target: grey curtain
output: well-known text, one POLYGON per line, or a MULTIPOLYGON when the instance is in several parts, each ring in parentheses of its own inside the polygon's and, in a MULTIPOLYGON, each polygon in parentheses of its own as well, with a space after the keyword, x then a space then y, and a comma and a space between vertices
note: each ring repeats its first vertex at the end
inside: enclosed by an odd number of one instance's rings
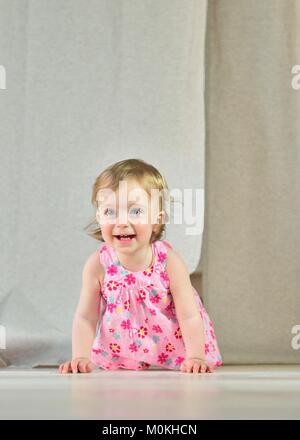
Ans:
MULTIPOLYGON (((165 0, 161 2, 140 0, 0 0, 0 65, 6 68, 6 90, 0 89, 1 204, 0 231, 0 324, 6 328, 6 349, 0 349, 0 365, 29 366, 38 363, 59 363, 71 358, 71 325, 81 287, 81 273, 85 260, 100 244, 89 237, 83 230, 94 213, 90 201, 92 185, 97 175, 111 163, 127 158, 141 158, 155 165, 167 179, 170 189, 204 189, 204 51, 206 0, 165 0)), ((186 260, 190 272, 194 272, 200 259, 202 236, 186 234, 186 225, 169 224, 166 237, 186 260)))
POLYGON ((292 330, 300 321, 300 113, 300 91, 292 87, 292 67, 300 64, 300 2, 296 0, 209 0, 208 5, 206 44, 206 87, 205 92, 206 114, 206 155, 205 176, 206 199, 202 265, 204 297, 219 336, 225 363, 300 363, 300 350, 293 348, 292 340, 295 335, 292 330))

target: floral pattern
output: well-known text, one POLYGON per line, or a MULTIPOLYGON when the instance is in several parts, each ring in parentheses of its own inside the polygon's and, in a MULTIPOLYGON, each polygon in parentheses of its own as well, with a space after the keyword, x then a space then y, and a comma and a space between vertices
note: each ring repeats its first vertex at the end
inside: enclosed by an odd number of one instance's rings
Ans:
MULTIPOLYGON (((179 369, 185 358, 185 349, 184 342, 176 314, 175 306, 170 288, 168 275, 166 269, 168 250, 172 245, 166 240, 158 240, 152 243, 153 259, 151 266, 142 271, 132 272, 122 267, 118 259, 114 248, 105 244, 99 250, 100 263, 105 267, 105 276, 103 282, 103 288, 100 292, 100 316, 97 333, 91 351, 91 359, 94 364, 105 369, 113 369, 122 368, 139 370, 148 369, 151 365, 171 369, 179 369)), ((204 323, 205 333, 205 354, 207 362, 215 366, 222 366, 222 360, 218 346, 212 322, 209 317, 196 290, 194 289, 195 298, 204 323)))

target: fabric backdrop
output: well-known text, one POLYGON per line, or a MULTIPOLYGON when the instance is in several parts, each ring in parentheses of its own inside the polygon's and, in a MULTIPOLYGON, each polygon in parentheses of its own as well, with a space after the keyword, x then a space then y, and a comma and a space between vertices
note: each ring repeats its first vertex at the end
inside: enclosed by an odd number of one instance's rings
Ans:
POLYGON ((95 177, 105 166, 123 158, 140 157, 158 167, 168 180, 170 188, 203 188, 205 179, 205 221, 202 256, 200 261, 201 235, 188 236, 184 225, 168 225, 167 237, 186 260, 190 271, 202 271, 204 303, 213 321, 224 363, 299 363, 300 351, 292 348, 293 327, 300 324, 299 161, 299 137, 300 91, 292 87, 292 67, 300 64, 299 0, 209 0, 206 21, 206 3, 200 0, 126 1, 39 0, 35 1, 0 0, 0 64, 6 67, 7 89, 0 90, 1 182, 0 325, 6 326, 6 350, 0 350, 1 363, 29 366, 35 363, 62 362, 71 356, 71 325, 80 290, 82 268, 85 260, 99 245, 82 230, 94 213, 90 203, 91 187, 95 177), (205 98, 206 112, 205 173, 204 168, 203 56, 205 38, 205 98))
MULTIPOLYGON (((6 90, 0 90, 1 205, 0 260, 0 324, 6 329, 6 349, 0 349, 1 362, 14 366, 30 366, 37 363, 60 363, 71 357, 71 326, 81 287, 81 275, 84 261, 102 244, 89 237, 83 229, 95 213, 90 202, 92 185, 97 175, 108 165, 124 158, 141 158, 155 165, 167 179, 170 189, 204 189, 204 127, 203 82, 206 0, 166 0, 159 2, 148 0, 0 0, 0 65, 6 69, 6 90)), ((186 225, 169 224, 166 236, 185 260, 191 273, 199 263, 202 235, 187 235, 186 225)))
POLYGON ((205 98, 206 107, 205 190, 206 198, 202 261, 204 298, 215 324, 216 335, 220 335, 220 347, 225 363, 300 363, 300 348, 293 348, 292 341, 298 331, 294 326, 300 326, 300 152, 300 89, 292 86, 293 79, 297 82, 292 73, 293 66, 300 65, 300 2, 296 0, 229 0, 209 0, 208 5, 205 72, 206 81, 205 98))

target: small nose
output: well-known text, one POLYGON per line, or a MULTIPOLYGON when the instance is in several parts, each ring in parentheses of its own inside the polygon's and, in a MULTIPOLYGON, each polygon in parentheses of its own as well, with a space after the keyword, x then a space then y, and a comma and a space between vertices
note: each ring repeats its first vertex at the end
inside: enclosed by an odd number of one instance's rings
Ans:
POLYGON ((128 216, 126 211, 121 211, 117 217, 117 221, 116 224, 120 226, 124 226, 128 225, 128 216))

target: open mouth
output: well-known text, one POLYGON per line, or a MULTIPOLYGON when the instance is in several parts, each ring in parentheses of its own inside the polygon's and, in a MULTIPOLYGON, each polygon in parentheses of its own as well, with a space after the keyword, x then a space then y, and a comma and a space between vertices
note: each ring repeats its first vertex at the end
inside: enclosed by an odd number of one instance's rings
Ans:
POLYGON ((115 235, 115 239, 116 238, 120 241, 126 241, 128 242, 135 238, 136 235, 134 234, 130 235, 115 235))

